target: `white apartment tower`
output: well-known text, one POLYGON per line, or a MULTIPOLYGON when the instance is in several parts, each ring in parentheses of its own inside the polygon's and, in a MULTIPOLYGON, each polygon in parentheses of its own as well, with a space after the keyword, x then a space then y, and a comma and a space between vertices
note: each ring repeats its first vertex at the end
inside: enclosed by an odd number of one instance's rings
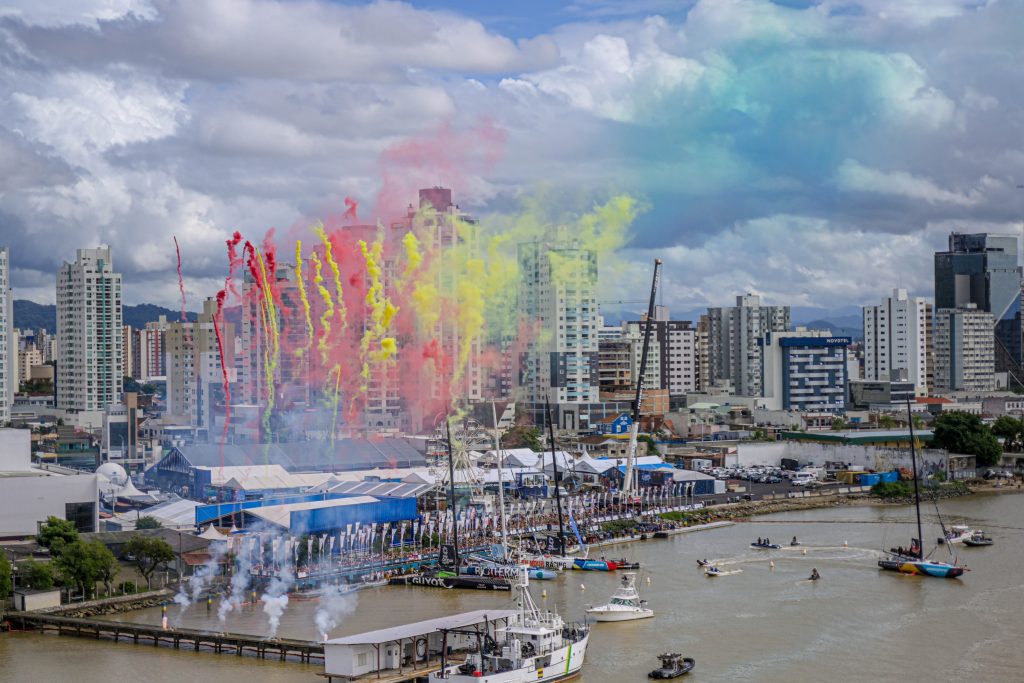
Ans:
POLYGON ((738 395, 749 396, 762 396, 762 348, 759 343, 768 332, 788 332, 790 325, 790 308, 786 306, 763 306, 758 295, 749 294, 736 297, 736 307, 708 308, 709 383, 730 380, 738 395))
POLYGON ((6 426, 11 418, 11 410, 17 385, 17 356, 18 346, 15 339, 13 325, 13 297, 10 284, 10 265, 9 248, 0 246, 0 427, 6 426))
POLYGON ((57 390, 57 407, 69 410, 100 410, 119 401, 122 388, 123 364, 122 275, 113 271, 110 247, 100 247, 95 249, 78 249, 74 263, 64 263, 57 275, 57 333, 58 341, 57 390))
POLYGON ((905 375, 905 380, 914 383, 918 395, 927 395, 931 389, 931 354, 932 304, 924 297, 909 297, 906 289, 894 289, 892 294, 879 305, 863 307, 864 350, 864 379, 876 381, 887 381, 905 375))
POLYGON ((535 326, 537 331, 526 344, 520 357, 519 380, 519 400, 542 407, 546 398, 554 405, 570 403, 591 404, 599 402, 598 341, 599 320, 596 298, 597 272, 597 257, 594 251, 581 248, 577 243, 565 242, 531 242, 520 244, 518 250, 520 273, 518 300, 519 315, 523 324, 535 326))
POLYGON ((957 309, 940 309, 935 312, 934 358, 935 362, 934 379, 936 392, 969 391, 985 392, 995 390, 995 339, 993 334, 994 318, 992 314, 977 308, 975 304, 968 304, 957 309))

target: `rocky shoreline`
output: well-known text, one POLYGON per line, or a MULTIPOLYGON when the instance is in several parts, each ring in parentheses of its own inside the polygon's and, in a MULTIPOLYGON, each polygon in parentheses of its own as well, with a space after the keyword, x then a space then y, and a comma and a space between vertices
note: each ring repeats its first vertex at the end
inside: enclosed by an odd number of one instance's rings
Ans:
POLYGON ((174 593, 166 589, 162 590, 133 595, 120 596, 70 605, 64 605, 60 607, 41 611, 68 617, 83 618, 130 612, 159 606, 168 602, 174 593))

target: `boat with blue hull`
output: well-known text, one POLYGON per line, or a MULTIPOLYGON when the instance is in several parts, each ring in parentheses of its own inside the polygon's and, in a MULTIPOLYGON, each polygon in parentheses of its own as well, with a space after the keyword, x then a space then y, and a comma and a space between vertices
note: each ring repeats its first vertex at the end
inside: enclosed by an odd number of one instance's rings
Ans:
MULTIPOLYGON (((877 564, 880 569, 899 572, 903 574, 952 579, 960 577, 965 573, 966 568, 958 564, 932 560, 924 556, 921 540, 923 538, 920 507, 920 500, 913 421, 909 397, 907 403, 907 413, 909 429, 917 531, 917 538, 912 538, 910 548, 891 549, 877 564)), ((948 533, 943 529, 945 538, 949 538, 948 533)))
POLYGON ((927 576, 938 578, 956 578, 962 576, 965 571, 963 567, 943 562, 890 555, 889 557, 879 560, 878 564, 880 568, 905 574, 927 576))

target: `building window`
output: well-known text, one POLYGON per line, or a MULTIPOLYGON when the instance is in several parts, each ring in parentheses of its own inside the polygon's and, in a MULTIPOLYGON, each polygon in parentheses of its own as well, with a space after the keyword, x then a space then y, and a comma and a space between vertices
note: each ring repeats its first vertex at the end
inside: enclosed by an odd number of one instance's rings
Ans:
POLYGON ((95 502, 89 502, 87 503, 65 503, 65 519, 73 523, 77 531, 83 533, 90 533, 96 531, 94 524, 95 514, 95 502))

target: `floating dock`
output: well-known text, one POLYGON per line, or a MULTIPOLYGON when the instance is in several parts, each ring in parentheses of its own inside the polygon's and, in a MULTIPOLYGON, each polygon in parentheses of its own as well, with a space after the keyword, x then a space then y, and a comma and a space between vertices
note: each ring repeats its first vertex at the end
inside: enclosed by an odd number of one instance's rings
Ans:
POLYGON ((180 649, 189 649, 220 654, 250 655, 263 659, 269 658, 306 663, 324 660, 324 645, 319 642, 285 638, 266 638, 247 634, 223 633, 196 629, 180 628, 164 630, 161 626, 28 612, 30 613, 7 613, 6 618, 17 628, 55 633, 59 635, 112 640, 120 643, 162 645, 180 649))

